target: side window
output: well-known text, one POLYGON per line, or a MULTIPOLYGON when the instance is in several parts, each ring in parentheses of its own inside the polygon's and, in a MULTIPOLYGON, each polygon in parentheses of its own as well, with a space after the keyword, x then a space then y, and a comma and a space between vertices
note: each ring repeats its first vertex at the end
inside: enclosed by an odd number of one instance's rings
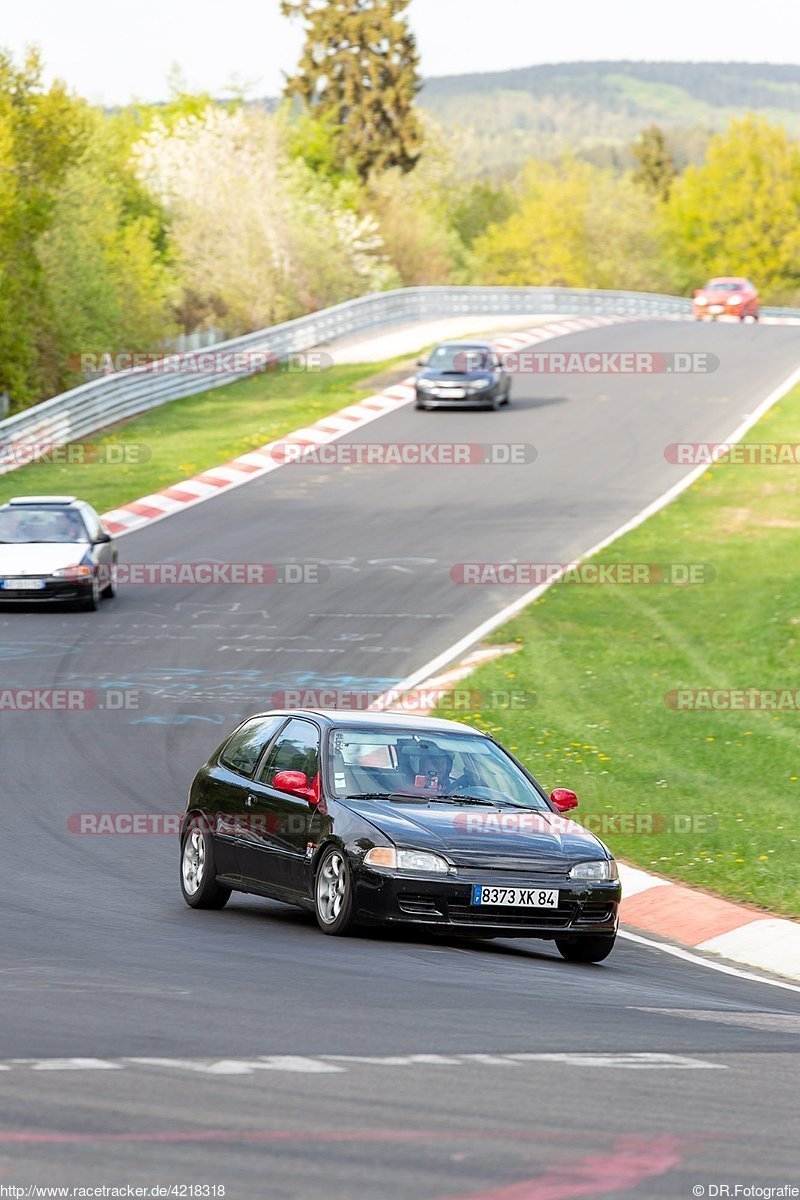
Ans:
POLYGON ((258 781, 269 786, 278 772, 289 770, 304 772, 311 782, 316 776, 319 766, 320 733, 310 722, 295 718, 287 725, 271 749, 258 775, 258 781))
POLYGON ((225 745, 220 755, 220 761, 232 770, 247 777, 251 777, 260 756, 271 738, 286 718, 279 716, 265 719, 255 719, 247 722, 234 733, 225 745))

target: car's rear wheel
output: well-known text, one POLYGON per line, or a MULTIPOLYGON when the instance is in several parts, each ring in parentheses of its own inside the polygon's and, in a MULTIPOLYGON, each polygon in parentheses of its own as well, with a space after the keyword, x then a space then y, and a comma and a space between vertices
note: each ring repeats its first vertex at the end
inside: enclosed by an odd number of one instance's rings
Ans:
POLYGON ((338 847, 331 847, 323 853, 315 878, 314 891, 315 914, 321 930, 326 934, 342 936, 350 932, 355 924, 355 907, 352 875, 345 851, 338 847))
POLYGON ((181 843, 181 863, 180 876, 181 888, 184 899, 190 907, 202 909, 222 909, 231 896, 231 889, 219 884, 216 879, 216 875, 212 842, 206 830, 202 828, 198 821, 194 821, 187 830, 181 843))
POLYGON ((567 938, 555 938, 557 948, 564 959, 571 962, 593 963, 601 961, 608 957, 615 945, 616 935, 592 935, 573 939, 567 938))

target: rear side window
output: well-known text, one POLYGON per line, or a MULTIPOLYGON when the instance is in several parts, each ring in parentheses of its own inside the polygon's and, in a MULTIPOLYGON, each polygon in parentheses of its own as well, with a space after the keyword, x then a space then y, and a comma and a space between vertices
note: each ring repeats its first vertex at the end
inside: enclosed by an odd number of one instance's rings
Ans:
POLYGON ((283 716, 255 719, 247 722, 234 733, 225 745, 220 755, 220 761, 232 770, 247 777, 251 777, 262 752, 274 734, 285 720, 283 716))

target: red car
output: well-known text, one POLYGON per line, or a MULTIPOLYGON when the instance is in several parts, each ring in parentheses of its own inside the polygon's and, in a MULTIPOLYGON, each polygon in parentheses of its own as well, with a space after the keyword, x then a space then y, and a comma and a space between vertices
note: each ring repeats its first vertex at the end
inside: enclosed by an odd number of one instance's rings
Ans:
POLYGON ((755 287, 748 279, 740 277, 719 277, 711 280, 701 289, 695 291, 693 298, 693 314, 696 319, 716 319, 721 316, 734 316, 742 320, 749 319, 758 320, 760 303, 758 293, 755 287))

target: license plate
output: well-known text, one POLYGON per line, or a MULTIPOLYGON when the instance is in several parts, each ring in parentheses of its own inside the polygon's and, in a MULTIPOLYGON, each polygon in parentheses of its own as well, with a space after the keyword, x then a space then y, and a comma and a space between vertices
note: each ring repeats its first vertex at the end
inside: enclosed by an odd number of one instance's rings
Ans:
POLYGON ((44 579, 37 579, 25 578, 15 579, 11 578, 0 581, 0 586, 7 590, 24 591, 31 591, 44 589, 46 585, 44 579))
POLYGON ((715 313, 720 313, 724 311, 724 306, 720 305, 712 305, 709 309, 710 312, 715 313))
POLYGON ((559 903, 559 894, 558 890, 472 885, 471 905, 478 905, 541 908, 557 908, 559 903))
POLYGON ((437 395, 441 398, 445 399, 448 398, 461 399, 466 396, 466 391, 462 388, 449 388, 445 389, 440 389, 437 395))

